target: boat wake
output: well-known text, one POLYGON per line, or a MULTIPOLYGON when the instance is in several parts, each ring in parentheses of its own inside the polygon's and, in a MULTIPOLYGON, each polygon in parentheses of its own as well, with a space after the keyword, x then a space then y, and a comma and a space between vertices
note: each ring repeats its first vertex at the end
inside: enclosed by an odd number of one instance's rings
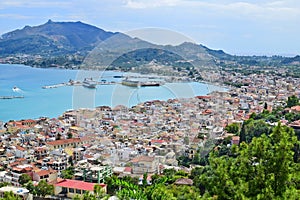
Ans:
POLYGON ((15 86, 15 87, 12 88, 13 92, 20 93, 24 93, 22 92, 24 91, 19 88, 15 86))

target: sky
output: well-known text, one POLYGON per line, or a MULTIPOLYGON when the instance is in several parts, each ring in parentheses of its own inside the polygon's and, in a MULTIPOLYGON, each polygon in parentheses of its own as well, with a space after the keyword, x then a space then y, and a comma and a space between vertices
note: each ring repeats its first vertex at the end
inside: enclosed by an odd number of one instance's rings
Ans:
POLYGON ((238 55, 280 55, 289 56, 300 55, 300 0, 247 0, 243 1, 223 0, 47 0, 0 0, 0 35, 13 30, 22 28, 26 25, 34 26, 46 23, 50 19, 54 21, 81 21, 98 27, 108 31, 113 31, 126 32, 138 29, 149 28, 153 28, 164 29, 177 32, 191 39, 197 43, 202 44, 212 49, 221 49, 228 53, 238 55))

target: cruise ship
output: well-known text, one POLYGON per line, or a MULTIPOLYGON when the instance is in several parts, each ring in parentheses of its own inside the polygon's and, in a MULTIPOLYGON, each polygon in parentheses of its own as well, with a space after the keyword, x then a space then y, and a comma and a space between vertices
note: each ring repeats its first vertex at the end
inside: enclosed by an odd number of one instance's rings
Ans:
POLYGON ((141 87, 156 86, 160 86, 164 84, 164 82, 162 81, 146 81, 132 80, 125 78, 127 79, 122 80, 122 85, 133 87, 141 87))
POLYGON ((83 82, 83 86, 89 88, 96 88, 97 84, 98 83, 91 78, 85 78, 83 82))

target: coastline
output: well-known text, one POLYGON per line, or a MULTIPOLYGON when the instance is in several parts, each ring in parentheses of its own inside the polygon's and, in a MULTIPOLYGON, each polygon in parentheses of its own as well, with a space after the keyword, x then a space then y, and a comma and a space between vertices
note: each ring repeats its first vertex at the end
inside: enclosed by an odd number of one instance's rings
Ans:
MULTIPOLYGON (((0 64, 3 73, 0 76, 0 96, 11 95, 15 94, 10 90, 16 85, 24 91, 24 99, 11 99, 6 101, 2 100, 0 102, 0 107, 3 108, 0 117, 1 121, 17 120, 31 118, 37 118, 41 116, 53 117, 57 117, 67 110, 74 108, 74 87, 64 87, 48 90, 42 89, 42 86, 64 82, 72 78, 74 80, 80 70, 74 70, 51 68, 37 68, 25 65, 4 64, 0 64), (13 75, 17 77, 9 77, 18 70, 18 74, 13 75)), ((183 83, 182 81, 177 83, 173 83, 158 87, 150 87, 140 88, 137 94, 137 88, 132 88, 118 85, 117 89, 112 85, 107 85, 99 86, 95 91, 86 89, 80 86, 76 87, 79 91, 91 96, 94 100, 94 108, 101 105, 108 106, 112 106, 112 97, 116 99, 127 98, 126 106, 130 105, 130 107, 142 102, 150 100, 165 100, 172 99, 176 96, 176 92, 180 93, 180 85, 184 91, 184 87, 190 87, 187 89, 191 90, 191 85, 200 88, 193 96, 208 94, 211 91, 207 91, 207 85, 212 85, 212 87, 220 87, 220 86, 206 82, 202 83, 196 82, 183 83)), ((117 71, 107 71, 110 75, 119 74, 123 72, 117 71)), ((181 92, 179 96, 185 96, 181 92)), ((117 101, 116 104, 121 101, 117 101)))

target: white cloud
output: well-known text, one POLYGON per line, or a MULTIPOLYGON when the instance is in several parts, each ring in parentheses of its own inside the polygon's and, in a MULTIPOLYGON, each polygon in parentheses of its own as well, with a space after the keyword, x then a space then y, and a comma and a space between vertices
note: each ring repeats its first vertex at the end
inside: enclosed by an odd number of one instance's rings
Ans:
POLYGON ((125 3, 125 7, 136 9, 154 8, 158 7, 171 6, 176 6, 181 1, 179 0, 151 0, 153 1, 147 0, 126 0, 125 3))
POLYGON ((72 1, 48 1, 30 0, 25 0, 27 1, 21 0, 1 0, 0 3, 0 8, 4 9, 7 8, 20 7, 33 8, 37 8, 54 7, 64 7, 72 5, 72 1))
POLYGON ((188 13, 193 12, 198 14, 196 15, 201 15, 202 12, 207 12, 214 13, 218 16, 228 16, 248 19, 273 21, 276 20, 285 20, 296 19, 300 18, 300 1, 294 0, 276 1, 267 1, 269 0, 261 1, 249 1, 217 0, 213 1, 197 0, 136 0, 125 0, 125 7, 133 9, 141 9, 165 7, 173 7, 177 9, 181 9, 183 13, 188 13))
POLYGON ((31 16, 16 14, 0 14, 0 18, 3 18, 7 19, 7 18, 20 20, 27 19, 33 19, 33 17, 31 16))

